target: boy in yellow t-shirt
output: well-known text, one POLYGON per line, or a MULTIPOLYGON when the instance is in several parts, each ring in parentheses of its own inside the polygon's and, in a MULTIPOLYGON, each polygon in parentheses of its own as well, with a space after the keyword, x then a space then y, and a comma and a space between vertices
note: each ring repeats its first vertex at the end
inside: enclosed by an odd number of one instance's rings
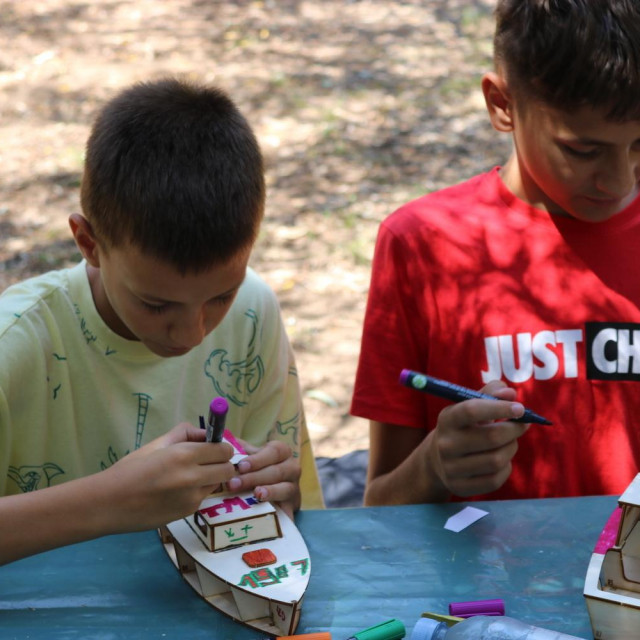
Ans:
POLYGON ((133 86, 109 101, 95 123, 88 141, 81 195, 82 213, 70 215, 70 227, 84 260, 74 268, 48 273, 8 288, 0 299, 0 497, 0 563, 101 535, 152 528, 191 513, 214 487, 225 481, 232 490, 254 490, 259 499, 277 502, 290 513, 302 506, 322 506, 322 498, 306 427, 294 360, 273 292, 247 265, 263 214, 265 194, 262 157, 252 129, 230 99, 218 89, 167 79, 133 86), (232 451, 227 443, 203 443, 205 432, 193 426, 214 396, 225 396, 230 406, 226 426, 246 443, 249 456, 236 470, 229 461, 232 451))

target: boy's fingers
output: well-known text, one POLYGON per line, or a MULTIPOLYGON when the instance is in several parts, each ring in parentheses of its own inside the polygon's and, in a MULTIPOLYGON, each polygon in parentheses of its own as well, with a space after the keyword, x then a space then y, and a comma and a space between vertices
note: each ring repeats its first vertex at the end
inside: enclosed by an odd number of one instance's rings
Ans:
MULTIPOLYGON (((166 463, 173 465, 177 464, 182 465, 206 465, 213 464, 228 463, 233 454, 233 448, 227 443, 183 442, 179 443, 158 448, 154 453, 162 455, 166 463)), ((130 455, 136 454, 139 456, 146 451, 142 448, 130 455)), ((229 463, 231 468, 235 468, 229 463)))
POLYGON ((229 481, 228 485, 230 490, 235 491, 251 489, 260 485, 272 486, 281 483, 294 483, 298 481, 301 474, 301 470, 299 462, 293 458, 289 458, 283 462, 266 466, 256 471, 246 472, 236 476, 229 481))
POLYGON ((186 433, 187 441, 192 442, 204 442, 206 439, 206 431, 200 428, 197 428, 191 425, 187 425, 186 433))
POLYGON ((500 488, 508 478, 511 473, 511 463, 496 473, 478 476, 472 476, 465 478, 458 478, 451 484, 450 489, 456 496, 464 497, 490 493, 500 488))
POLYGON ((508 421, 499 421, 486 424, 476 425, 464 432, 464 439, 459 451, 459 455, 467 455, 485 452, 494 452, 517 443, 518 438, 524 434, 528 428, 527 424, 508 421))
POLYGON ((205 438, 205 432, 187 423, 180 423, 155 441, 164 444, 165 446, 175 444, 182 442, 202 442, 205 438))
POLYGON ((213 465, 202 465, 200 469, 201 487, 214 487, 230 480, 235 477, 235 470, 233 466, 229 461, 225 463, 217 463, 213 465))
POLYGON ((259 486, 255 488, 254 495, 261 501, 268 501, 274 503, 278 503, 290 517, 293 517, 293 512, 299 507, 300 501, 300 494, 298 486, 294 483, 284 482, 278 484, 266 486, 259 486))
MULTIPOLYGON (((213 463, 228 462, 233 455, 233 447, 229 444, 225 442, 219 443, 194 443, 197 447, 198 459, 201 464, 208 464, 213 463)), ((234 467, 229 463, 232 468, 234 467)))
POLYGON ((506 421, 521 417, 525 409, 521 403, 502 400, 471 399, 445 408, 441 413, 448 427, 452 428, 463 429, 476 424, 498 421, 506 421))
POLYGON ((514 400, 516 396, 516 390, 511 387, 508 387, 503 381, 495 380, 486 384, 481 390, 482 393, 495 396, 505 400, 514 400))
POLYGON ((456 462, 456 473, 462 477, 470 477, 490 475, 494 474, 509 465, 518 448, 518 440, 511 440, 503 446, 495 449, 476 451, 461 457, 456 462))
POLYGON ((253 470, 256 471, 271 466, 277 465, 288 460, 292 455, 291 449, 286 443, 278 441, 269 441, 266 445, 250 455, 238 464, 238 469, 242 474, 247 473, 253 470))

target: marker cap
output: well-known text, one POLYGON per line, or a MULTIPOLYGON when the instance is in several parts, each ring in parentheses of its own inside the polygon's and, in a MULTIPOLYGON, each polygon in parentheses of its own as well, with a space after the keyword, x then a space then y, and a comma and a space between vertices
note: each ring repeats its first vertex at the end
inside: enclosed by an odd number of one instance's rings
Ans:
POLYGON ((465 602, 449 603, 449 613, 460 618, 468 618, 474 616, 505 616, 505 610, 504 601, 501 599, 484 600, 465 602))
POLYGON ((406 630, 403 623, 396 619, 391 619, 385 622, 357 633, 348 640, 400 640, 406 636, 406 630))
POLYGON ((223 397, 216 397, 211 401, 210 406, 210 411, 215 415, 222 415, 226 414, 229 408, 228 401, 223 397))
POLYGON ((428 618, 420 618, 417 622, 413 630, 409 640, 432 640, 433 636, 437 630, 438 632, 444 623, 428 618))

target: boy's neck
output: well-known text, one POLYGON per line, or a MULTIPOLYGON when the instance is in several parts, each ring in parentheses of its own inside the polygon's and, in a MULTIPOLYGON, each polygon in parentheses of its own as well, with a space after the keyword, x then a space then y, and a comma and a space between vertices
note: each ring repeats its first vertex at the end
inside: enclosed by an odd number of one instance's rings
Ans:
POLYGON ((521 200, 535 208, 556 215, 567 217, 567 213, 547 202, 540 190, 534 182, 527 179, 528 175, 520 169, 518 158, 515 151, 500 170, 501 179, 508 190, 521 200))
POLYGON ((87 264, 86 269, 93 300, 98 313, 107 326, 115 333, 129 340, 133 340, 137 341, 138 339, 128 328, 122 321, 112 307, 105 292, 99 269, 87 264))

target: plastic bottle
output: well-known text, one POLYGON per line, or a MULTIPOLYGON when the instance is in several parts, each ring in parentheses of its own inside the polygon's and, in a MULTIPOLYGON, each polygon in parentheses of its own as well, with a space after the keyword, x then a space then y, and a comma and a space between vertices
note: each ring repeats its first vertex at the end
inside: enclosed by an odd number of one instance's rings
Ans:
POLYGON ((512 618, 504 616, 474 616, 457 623, 449 628, 446 623, 426 618, 421 618, 414 628, 410 640, 584 640, 571 635, 533 626, 512 618))

